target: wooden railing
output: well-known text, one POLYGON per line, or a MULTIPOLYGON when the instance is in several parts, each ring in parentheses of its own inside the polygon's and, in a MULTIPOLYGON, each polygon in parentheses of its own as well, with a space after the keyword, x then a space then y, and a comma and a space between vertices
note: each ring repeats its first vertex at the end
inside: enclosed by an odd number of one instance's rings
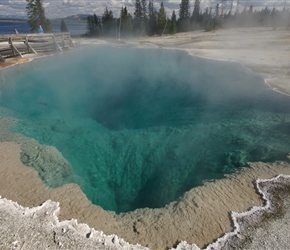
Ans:
POLYGON ((56 33, 34 34, 26 34, 0 35, 0 61, 5 61, 6 58, 14 57, 18 56, 23 57, 24 54, 33 53, 35 54, 48 52, 61 51, 74 47, 74 43, 71 39, 70 33, 56 33))

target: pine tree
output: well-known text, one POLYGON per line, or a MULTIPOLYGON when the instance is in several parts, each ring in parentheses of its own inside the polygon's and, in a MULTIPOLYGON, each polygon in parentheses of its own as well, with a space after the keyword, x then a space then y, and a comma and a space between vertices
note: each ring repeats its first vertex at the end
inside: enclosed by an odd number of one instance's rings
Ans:
POLYGON ((193 12, 191 18, 192 22, 197 23, 201 22, 200 21, 200 0, 195 0, 193 12))
POLYGON ((61 23, 60 28, 61 32, 68 32, 68 29, 64 20, 63 18, 61 21, 61 23))
POLYGON ((122 21, 121 28, 122 32, 125 32, 125 36, 131 34, 133 31, 132 17, 131 16, 128 12, 126 7, 124 7, 123 9, 122 7, 121 14, 122 21))
POLYGON ((203 14, 202 15, 202 27, 207 31, 209 31, 213 29, 212 23, 211 20, 211 8, 210 11, 208 7, 207 6, 203 14))
POLYGON ((100 22, 96 14, 92 15, 87 17, 87 35, 91 36, 95 36, 99 35, 100 31, 100 22))
POLYGON ((179 13, 178 27, 179 31, 188 31, 189 29, 190 14, 189 13, 190 7, 189 0, 181 0, 180 8, 179 13))
POLYGON ((154 5, 153 0, 149 0, 148 9, 148 13, 149 17, 153 15, 154 11, 154 5))
POLYGON ((100 27, 100 23, 99 19, 95 13, 94 12, 93 18, 94 32, 95 35, 99 35, 100 33, 101 28, 100 27))
POLYGON ((219 3, 217 3, 215 10, 215 17, 216 19, 219 18, 219 3))
POLYGON ((142 7, 141 2, 140 0, 136 0, 135 3, 135 10, 134 14, 135 18, 136 19, 138 20, 142 18, 143 14, 142 13, 142 7))
POLYGON ((186 19, 190 17, 189 11, 190 7, 189 0, 181 0, 180 8, 179 13, 179 18, 182 19, 186 19))
POLYGON ((163 2, 161 2, 161 4, 159 5, 161 5, 158 13, 157 22, 158 34, 161 35, 166 27, 165 27, 167 23, 166 17, 166 13, 165 11, 163 2))
POLYGON ((26 0, 27 2, 26 10, 27 12, 28 20, 28 24, 29 24, 31 28, 31 32, 35 33, 36 32, 37 32, 40 24, 43 27, 44 31, 45 32, 51 32, 51 23, 45 16, 45 11, 42 4, 42 0, 26 0))
POLYGON ((147 1, 145 0, 141 0, 141 5, 142 15, 143 19, 146 19, 147 17, 147 1))
POLYGON ((138 35, 140 31, 141 34, 142 35, 146 28, 148 24, 147 13, 147 1, 145 0, 135 0, 134 24, 135 31, 136 31, 138 35))
POLYGON ((177 32, 177 28, 176 26, 177 22, 176 13, 175 15, 175 10, 173 10, 171 18, 170 32, 171 34, 175 34, 177 32))
POLYGON ((106 6, 106 8, 102 16, 103 31, 105 35, 113 35, 115 32, 114 18, 113 13, 111 10, 109 11, 106 6))
POLYGON ((153 35, 157 33, 157 14, 158 14, 154 6, 153 0, 149 0, 148 9, 148 16, 149 20, 148 27, 148 35, 153 35))
POLYGON ((87 33, 85 34, 89 35, 93 35, 94 31, 93 17, 91 16, 87 16, 87 33))

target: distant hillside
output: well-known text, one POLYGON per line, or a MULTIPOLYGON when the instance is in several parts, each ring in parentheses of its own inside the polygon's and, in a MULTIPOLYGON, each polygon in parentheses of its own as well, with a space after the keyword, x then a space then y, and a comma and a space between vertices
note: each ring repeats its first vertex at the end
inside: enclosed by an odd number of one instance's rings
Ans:
POLYGON ((51 19, 54 21, 57 21, 63 19, 67 21, 85 21, 87 20, 87 16, 90 14, 78 14, 76 15, 68 16, 64 18, 51 19))
POLYGON ((4 20, 17 21, 27 21, 27 17, 22 17, 10 15, 0 15, 0 20, 4 20))
MULTIPOLYGON (((78 15, 73 15, 62 18, 54 18, 52 19, 48 18, 52 21, 60 21, 62 19, 69 21, 85 21, 87 20, 87 16, 89 16, 89 14, 76 14, 78 15)), ((21 16, 7 15, 0 15, 0 20, 4 20, 19 21, 26 21, 29 19, 25 16, 21 16)))

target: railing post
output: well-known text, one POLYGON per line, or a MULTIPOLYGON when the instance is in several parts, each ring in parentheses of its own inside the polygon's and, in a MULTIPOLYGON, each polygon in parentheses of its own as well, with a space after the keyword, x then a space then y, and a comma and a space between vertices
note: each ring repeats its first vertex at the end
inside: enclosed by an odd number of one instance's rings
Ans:
POLYGON ((38 54, 37 53, 30 44, 29 45, 27 34, 25 37, 25 44, 27 45, 27 49, 28 53, 32 51, 34 54, 38 54))
POLYGON ((74 48, 75 46, 75 45, 72 40, 71 37, 70 33, 68 33, 68 38, 70 42, 70 43, 74 48))
POLYGON ((22 58, 23 57, 21 53, 13 44, 12 37, 9 37, 9 43, 12 49, 14 57, 15 55, 16 57, 16 53, 19 54, 20 57, 22 58))
POLYGON ((0 56, 0 60, 1 62, 5 62, 5 58, 1 55, 0 56))
POLYGON ((55 46, 55 50, 57 50, 57 49, 61 51, 62 51, 61 47, 57 44, 56 39, 54 34, 53 33, 53 38, 55 46))
POLYGON ((67 47, 67 44, 65 42, 63 33, 61 34, 62 40, 62 47, 65 48, 67 47))
POLYGON ((8 39, 8 43, 9 43, 12 50, 13 55, 15 56, 16 55, 13 45, 12 39, 10 36, 8 39))

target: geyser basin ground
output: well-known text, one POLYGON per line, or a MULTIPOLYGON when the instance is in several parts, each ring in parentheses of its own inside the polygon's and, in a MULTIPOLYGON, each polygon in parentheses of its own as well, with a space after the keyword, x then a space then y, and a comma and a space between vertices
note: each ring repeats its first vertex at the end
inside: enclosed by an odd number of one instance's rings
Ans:
MULTIPOLYGON (((205 180, 218 178, 242 166, 246 166, 247 161, 268 161, 284 159, 288 152, 289 144, 290 98, 271 91, 263 82, 263 79, 237 64, 211 61, 192 57, 181 51, 169 50, 101 47, 89 47, 68 53, 34 61, 30 64, 22 65, 2 72, 1 97, 1 106, 7 109, 6 115, 18 118, 19 122, 15 130, 35 139, 44 144, 55 146, 73 166, 76 175, 82 178, 77 182, 92 202, 106 209, 118 212, 127 211, 142 207, 160 207, 174 200, 191 188, 200 184, 205 180)), ((52 187, 57 187, 71 180, 71 176, 63 176, 61 183, 46 179, 44 175, 43 182, 52 187)))

